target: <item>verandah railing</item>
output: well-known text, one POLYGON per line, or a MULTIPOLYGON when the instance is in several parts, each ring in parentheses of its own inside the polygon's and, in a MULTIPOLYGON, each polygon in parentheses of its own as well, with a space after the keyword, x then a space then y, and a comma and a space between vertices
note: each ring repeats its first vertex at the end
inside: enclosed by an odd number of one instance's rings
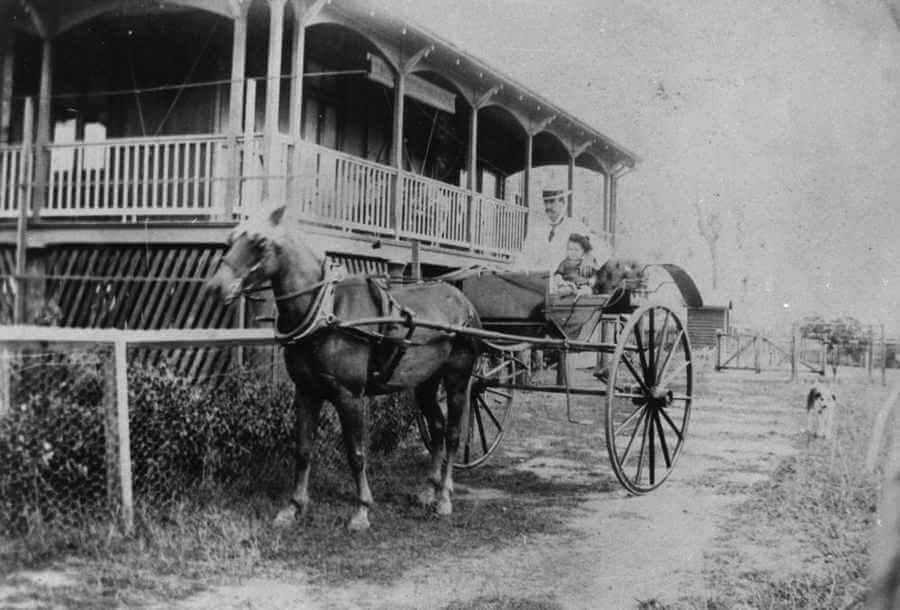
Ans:
POLYGON ((26 178, 25 174, 27 166, 21 145, 17 146, 0 145, 0 218, 7 217, 13 218, 17 216, 20 204, 23 199, 29 199, 25 188, 30 188, 31 180, 26 178))
MULTIPOLYGON (((224 134, 110 139, 97 142, 54 143, 49 146, 49 174, 44 182, 42 216, 48 218, 114 217, 125 218, 162 216, 223 218, 229 208, 237 215, 246 214, 263 198, 265 187, 286 194, 309 221, 345 230, 415 239, 441 246, 474 250, 504 257, 519 251, 525 234, 526 208, 408 172, 398 173, 396 169, 307 142, 293 142, 281 135, 278 143, 282 157, 272 169, 263 166, 263 138, 237 139, 239 158, 234 164, 229 141, 224 134), (241 184, 229 207, 225 200, 229 181, 235 181, 235 167, 241 184), (398 184, 402 194, 395 200, 394 191, 398 184)), ((0 147, 0 217, 15 217, 20 204, 38 186, 35 177, 24 179, 25 165, 21 147, 5 146, 0 147)))
POLYGON ((155 215, 185 215, 222 213, 222 195, 216 196, 216 188, 224 188, 223 182, 227 174, 227 160, 221 152, 226 140, 224 136, 209 135, 119 139, 96 142, 58 143, 50 145, 50 171, 46 202, 42 214, 52 216, 155 215))

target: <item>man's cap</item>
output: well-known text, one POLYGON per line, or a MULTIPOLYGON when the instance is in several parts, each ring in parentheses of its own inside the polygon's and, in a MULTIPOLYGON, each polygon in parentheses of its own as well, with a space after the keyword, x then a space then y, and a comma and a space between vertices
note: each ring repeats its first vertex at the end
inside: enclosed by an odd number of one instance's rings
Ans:
POLYGON ((560 189, 544 189, 542 192, 542 197, 544 201, 547 201, 561 199, 567 197, 571 191, 560 189))

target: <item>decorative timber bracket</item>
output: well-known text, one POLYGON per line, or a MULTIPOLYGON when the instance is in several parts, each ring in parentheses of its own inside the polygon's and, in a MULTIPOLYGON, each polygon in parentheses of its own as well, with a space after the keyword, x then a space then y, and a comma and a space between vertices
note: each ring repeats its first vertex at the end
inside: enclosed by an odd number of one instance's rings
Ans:
POLYGON ((411 56, 411 57, 401 64, 400 70, 403 75, 407 75, 413 72, 423 59, 426 59, 435 49, 435 45, 430 45, 419 50, 411 56))
POLYGON ((315 0, 311 5, 307 6, 305 0, 292 0, 295 12, 299 17, 301 27, 307 27, 320 13, 325 6, 331 4, 332 0, 315 0))
POLYGON ((581 155, 583 153, 592 145, 596 142, 596 139, 591 139, 579 145, 575 145, 573 144, 568 147, 571 157, 574 159, 581 155))
POLYGON ((19 0, 19 3, 22 10, 29 18, 32 26, 39 37, 45 40, 50 37, 50 31, 45 20, 34 6, 32 0, 19 0))
POLYGON ((479 109, 487 105, 492 98, 503 89, 503 85, 501 84, 491 88, 479 95, 476 92, 469 101, 474 109, 479 109))
POLYGON ((535 122, 534 122, 528 126, 527 131, 528 135, 532 137, 545 130, 557 117, 557 115, 551 115, 543 119, 535 122))

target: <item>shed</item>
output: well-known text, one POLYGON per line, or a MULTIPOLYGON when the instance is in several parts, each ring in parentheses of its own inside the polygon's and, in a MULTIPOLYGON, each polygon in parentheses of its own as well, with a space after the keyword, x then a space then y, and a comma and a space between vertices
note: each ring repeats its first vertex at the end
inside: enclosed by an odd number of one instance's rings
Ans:
POLYGON ((716 336, 718 332, 728 332, 730 328, 730 315, 731 305, 723 306, 704 306, 687 308, 687 328, 692 347, 696 348, 711 347, 716 346, 716 336))

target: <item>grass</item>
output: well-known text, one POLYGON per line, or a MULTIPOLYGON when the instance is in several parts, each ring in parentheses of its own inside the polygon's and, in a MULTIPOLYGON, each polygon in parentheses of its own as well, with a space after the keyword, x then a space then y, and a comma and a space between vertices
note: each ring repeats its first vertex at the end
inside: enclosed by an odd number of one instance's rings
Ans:
MULTIPOLYGON (((323 466, 313 477, 313 509, 302 524, 280 531, 270 525, 288 487, 282 476, 255 486, 203 486, 189 496, 137 507, 135 535, 123 538, 104 514, 78 528, 58 529, 33 518, 28 535, 12 544, 0 541, 0 585, 15 585, 21 577, 10 572, 15 568, 56 569, 77 574, 71 583, 52 587, 29 584, 27 597, 3 600, 76 608, 106 608, 177 601, 218 583, 239 581, 251 575, 296 576, 324 585, 354 582, 390 583, 408 570, 449 557, 500 550, 528 536, 568 534, 566 521, 590 494, 619 489, 613 475, 597 466, 604 453, 596 428, 572 426, 562 421, 547 421, 541 403, 524 400, 516 406, 519 416, 509 435, 521 444, 539 434, 552 442, 523 456, 519 453, 501 454, 481 469, 457 474, 456 481, 474 492, 456 494, 453 517, 440 518, 411 500, 425 478, 426 458, 415 440, 391 456, 372 455, 369 475, 376 502, 371 514, 372 530, 351 536, 344 528, 354 499, 349 473, 343 464, 323 466), (525 461, 538 466, 544 458, 568 461, 572 476, 548 479, 516 467, 525 461), (488 488, 502 492, 485 501, 474 490, 488 488)), ((724 463, 688 483, 745 496, 722 527, 721 550, 708 553, 705 574, 709 596, 664 603, 654 599, 635 602, 646 610, 685 608, 715 610, 734 607, 781 608, 831 608, 859 606, 863 597, 870 535, 880 474, 865 474, 863 464, 872 421, 882 390, 865 382, 846 381, 838 390, 845 409, 836 441, 806 443, 798 438, 798 454, 780 461, 773 475, 758 483, 727 484, 724 463), (752 561, 751 548, 766 547, 791 556, 790 543, 802 548, 794 564, 771 566, 752 561)), ((799 389, 781 381, 763 389, 762 380, 709 377, 701 390, 752 409, 761 416, 799 389), (755 386, 751 403, 739 403, 747 383, 755 386), (768 403, 757 399, 766 391, 772 396, 768 403)), ((563 607, 554 597, 513 597, 498 595, 453 602, 446 608, 551 609, 563 607)), ((748 463, 743 470, 757 474, 759 467, 748 463)))
POLYGON ((738 506, 719 541, 730 550, 709 554, 707 579, 710 589, 717 592, 715 599, 685 600, 685 607, 698 608, 743 606, 756 608, 811 609, 860 607, 865 599, 870 540, 882 473, 868 473, 864 466, 874 415, 886 390, 862 380, 845 382, 838 390, 843 410, 835 439, 798 440, 798 453, 781 461, 771 479, 748 486, 749 498, 738 506), (781 554, 792 541, 806 557, 791 556, 783 566, 756 567, 747 549, 766 545, 778 540, 781 554))
POLYGON ((561 610, 565 607, 553 598, 548 596, 535 598, 519 598, 500 596, 483 596, 464 602, 454 602, 447 605, 444 610, 561 610))
MULTIPOLYGON (((302 523, 284 530, 274 528, 271 521, 282 502, 274 495, 237 493, 235 489, 208 487, 162 506, 137 505, 134 535, 123 538, 105 517, 70 530, 36 529, 0 554, 0 565, 12 568, 64 567, 88 574, 82 585, 35 589, 31 599, 67 607, 107 607, 182 599, 214 582, 239 579, 255 573, 299 570, 314 582, 329 584, 360 580, 386 584, 408 569, 440 557, 484 549, 491 551, 521 540, 523 536, 563 533, 567 507, 573 508, 598 485, 547 482, 531 473, 507 469, 511 461, 501 460, 472 473, 459 473, 457 481, 471 487, 488 487, 502 492, 496 500, 482 501, 474 494, 458 493, 451 518, 441 518, 412 500, 425 478, 426 458, 417 446, 408 445, 392 456, 373 456, 368 474, 377 501, 370 514, 372 529, 361 534, 349 534, 345 526, 353 506, 352 484, 346 467, 314 473, 312 493, 314 504, 302 523)), ((520 607, 500 601, 487 607, 507 608, 520 607)), ((531 608, 554 607, 545 605, 527 605, 531 608)))

